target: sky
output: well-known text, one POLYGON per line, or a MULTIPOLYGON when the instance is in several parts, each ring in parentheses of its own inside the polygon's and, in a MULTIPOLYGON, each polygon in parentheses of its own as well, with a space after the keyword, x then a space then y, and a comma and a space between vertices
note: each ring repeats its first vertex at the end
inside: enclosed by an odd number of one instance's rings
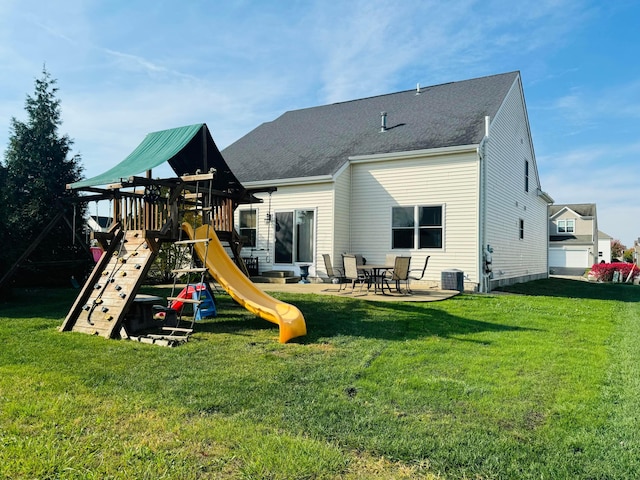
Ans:
POLYGON ((640 236, 640 167, 640 0, 478 0, 89 0, 0 0, 0 148, 5 152, 11 132, 11 118, 26 121, 25 98, 34 93, 34 83, 45 68, 56 81, 63 119, 59 134, 68 134, 74 141, 72 154, 80 154, 86 177, 101 173, 127 157, 149 132, 204 122, 221 150, 261 124, 275 119, 286 111, 411 89, 513 71, 521 73, 541 186, 557 203, 596 203, 599 228, 628 247, 640 236))

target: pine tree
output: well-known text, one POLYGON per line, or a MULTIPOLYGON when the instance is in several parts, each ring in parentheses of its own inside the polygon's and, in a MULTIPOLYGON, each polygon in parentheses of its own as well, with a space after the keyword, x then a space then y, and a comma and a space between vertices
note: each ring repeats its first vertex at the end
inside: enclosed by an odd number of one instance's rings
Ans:
MULTIPOLYGON (((11 248, 1 253, 5 264, 12 263, 61 209, 66 209, 68 218, 73 217, 73 208, 68 201, 78 195, 66 189, 66 184, 80 180, 82 173, 79 155, 69 157, 73 142, 68 135, 58 135, 58 129, 61 124, 60 100, 56 96, 56 82, 44 67, 42 77, 35 80, 35 91, 33 96, 27 95, 25 106, 28 119, 24 122, 11 118, 9 144, 4 156, 4 163, 0 176, 4 175, 3 190, 0 194, 0 201, 4 200, 3 208, 4 233, 9 236, 11 248)), ((67 260, 77 254, 78 249, 68 226, 61 222, 51 233, 34 254, 36 259, 48 259, 67 260)), ((77 230, 81 231, 83 208, 76 207, 77 230)))

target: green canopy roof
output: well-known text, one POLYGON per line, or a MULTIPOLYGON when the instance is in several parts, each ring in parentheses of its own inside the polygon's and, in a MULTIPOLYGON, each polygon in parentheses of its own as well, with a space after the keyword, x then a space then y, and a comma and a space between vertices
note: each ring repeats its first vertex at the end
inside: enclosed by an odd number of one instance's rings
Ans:
POLYGON ((214 188, 224 191, 240 191, 244 189, 224 160, 210 134, 206 124, 196 124, 172 129, 149 133, 135 150, 121 162, 105 172, 94 177, 70 184, 68 188, 75 189, 105 185, 119 182, 124 179, 141 174, 162 164, 168 162, 177 175, 195 174, 198 170, 202 173, 207 173, 211 167, 216 169, 214 188))

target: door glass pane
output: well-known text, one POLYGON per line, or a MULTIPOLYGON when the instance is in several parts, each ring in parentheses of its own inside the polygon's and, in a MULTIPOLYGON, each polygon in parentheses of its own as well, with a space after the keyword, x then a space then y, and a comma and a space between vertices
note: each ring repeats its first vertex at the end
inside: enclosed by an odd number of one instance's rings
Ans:
POLYGON ((296 239, 297 245, 296 252, 296 262, 313 262, 314 229, 314 211, 296 211, 296 239))
POLYGON ((293 212, 276 212, 275 217, 275 263, 284 263, 288 264, 293 263, 293 212))

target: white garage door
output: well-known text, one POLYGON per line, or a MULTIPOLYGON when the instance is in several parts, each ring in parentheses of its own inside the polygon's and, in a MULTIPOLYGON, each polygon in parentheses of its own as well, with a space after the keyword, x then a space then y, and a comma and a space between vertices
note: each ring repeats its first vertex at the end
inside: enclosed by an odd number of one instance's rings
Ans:
POLYGON ((550 267, 586 268, 589 267, 589 255, 587 250, 581 249, 553 249, 549 249, 549 263, 550 267))

